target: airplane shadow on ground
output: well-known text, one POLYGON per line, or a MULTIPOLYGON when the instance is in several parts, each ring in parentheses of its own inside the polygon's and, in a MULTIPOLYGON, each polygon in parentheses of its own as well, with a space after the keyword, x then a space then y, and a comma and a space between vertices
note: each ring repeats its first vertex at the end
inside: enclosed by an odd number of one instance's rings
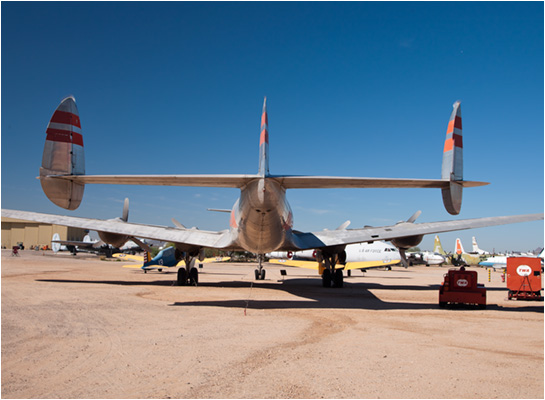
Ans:
MULTIPOLYGON (((382 300, 370 291, 378 290, 432 291, 438 295, 439 285, 418 286, 414 285, 385 285, 374 283, 354 283, 345 281, 343 288, 325 288, 321 286, 321 279, 305 278, 293 278, 274 283, 265 281, 230 281, 198 284, 199 287, 217 288, 248 289, 248 296, 235 300, 196 301, 176 302, 168 305, 183 307, 218 307, 263 310, 286 309, 355 309, 378 310, 439 310, 455 312, 459 310, 470 311, 479 309, 472 306, 457 306, 441 309, 437 303, 394 302, 382 300), (302 299, 300 300, 265 300, 255 299, 255 295, 263 298, 263 294, 252 293, 252 288, 259 289, 266 289, 287 292, 302 299)), ((95 280, 41 279, 36 279, 37 282, 67 283, 130 286, 175 286, 174 281, 168 280, 145 281, 95 280)), ((505 307, 495 304, 488 304, 486 310, 544 313, 543 304, 520 307, 505 307)), ((192 286, 183 286, 180 290, 188 289, 192 290, 199 289, 192 286)))

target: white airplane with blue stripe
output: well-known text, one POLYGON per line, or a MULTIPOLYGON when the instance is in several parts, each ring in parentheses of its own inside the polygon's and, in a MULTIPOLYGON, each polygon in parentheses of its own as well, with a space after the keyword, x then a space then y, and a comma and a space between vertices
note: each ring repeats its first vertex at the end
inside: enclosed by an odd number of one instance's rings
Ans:
POLYGON ((342 269, 337 269, 336 264, 345 262, 347 244, 387 240, 397 247, 406 263, 405 250, 420 243, 423 235, 543 219, 544 213, 424 223, 415 223, 418 212, 408 220, 394 225, 356 229, 326 230, 314 232, 295 230, 293 213, 287 199, 287 189, 308 188, 432 188, 441 189, 445 208, 452 215, 460 214, 463 188, 481 186, 488 183, 463 180, 463 156, 461 106, 456 102, 449 121, 443 153, 442 174, 440 179, 412 179, 320 176, 274 175, 269 172, 269 138, 266 99, 263 105, 259 146, 258 174, 229 175, 85 175, 83 139, 79 116, 74 97, 66 97, 56 109, 47 128, 45 145, 39 178, 44 192, 53 203, 67 210, 74 210, 81 204, 85 184, 158 185, 239 188, 241 194, 230 212, 230 226, 222 231, 205 231, 184 228, 181 224, 174 227, 148 225, 129 222, 124 218, 105 220, 3 209, 1 215, 20 219, 96 230, 103 241, 116 247, 137 237, 175 243, 178 257, 184 260, 186 266, 178 270, 178 285, 194 284, 198 283, 198 270, 194 267, 195 259, 204 259, 204 249, 244 250, 260 255, 256 278, 264 280, 265 274, 261 261, 264 254, 275 251, 296 251, 316 249, 318 261, 325 265, 322 277, 323 287, 343 287, 342 269))

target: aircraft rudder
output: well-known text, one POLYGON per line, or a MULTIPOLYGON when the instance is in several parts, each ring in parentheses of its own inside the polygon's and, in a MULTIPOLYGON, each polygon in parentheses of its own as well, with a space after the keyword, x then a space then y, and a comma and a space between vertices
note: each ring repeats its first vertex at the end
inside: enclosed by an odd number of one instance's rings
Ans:
POLYGON ((269 153, 269 145, 268 122, 268 118, 266 106, 266 102, 267 98, 265 96, 264 100, 261 121, 260 137, 259 156, 259 165, 258 174, 261 176, 269 176, 269 163, 268 159, 269 153))
POLYGON ((443 188, 442 191, 443 202, 446 209, 451 215, 458 215, 461 209, 463 186, 456 181, 463 181, 463 150, 462 121, 461 106, 460 101, 456 101, 453 105, 453 110, 449 120, 443 152, 442 167, 442 179, 449 180, 450 184, 448 188, 443 188))
POLYGON ((83 142, 79 113, 73 96, 69 96, 63 99, 53 114, 46 129, 46 138, 40 170, 40 179, 43 191, 53 203, 65 209, 74 210, 80 205, 84 190, 84 185, 70 181, 52 178, 51 175, 85 175, 85 168, 83 142))

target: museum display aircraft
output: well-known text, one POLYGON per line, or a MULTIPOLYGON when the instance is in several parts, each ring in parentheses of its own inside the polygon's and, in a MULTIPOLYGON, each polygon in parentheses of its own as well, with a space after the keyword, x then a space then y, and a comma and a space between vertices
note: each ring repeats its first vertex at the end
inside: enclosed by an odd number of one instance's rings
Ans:
MULTIPOLYGON (((397 248, 383 241, 376 241, 372 243, 363 242, 365 243, 350 244, 345 247, 344 263, 337 262, 336 269, 344 269, 350 277, 350 270, 360 269, 363 273, 366 269, 381 268, 391 269, 391 266, 399 264, 402 262, 400 253, 397 248)), ((266 256, 270 258, 269 262, 276 264, 316 270, 322 276, 324 269, 324 264, 317 261, 318 250, 304 250, 296 252, 275 252, 267 253, 266 256)))
POLYGON ((239 188, 241 192, 230 213, 230 228, 222 231, 210 231, 133 223, 123 219, 103 220, 2 209, 2 215, 20 219, 96 230, 103 241, 117 247, 136 237, 176 243, 177 257, 184 259, 186 267, 178 269, 178 285, 198 283, 198 270, 194 267, 195 259, 204 259, 204 249, 245 250, 260 255, 256 277, 264 280, 265 274, 262 264, 263 254, 274 251, 295 251, 316 249, 318 261, 325 263, 321 281, 325 287, 343 287, 343 270, 334 268, 337 262, 343 263, 346 256, 345 249, 348 244, 388 240, 399 249, 401 257, 405 258, 405 250, 420 243, 424 235, 429 234, 543 219, 543 213, 423 223, 415 223, 417 214, 406 221, 388 226, 306 232, 295 230, 293 214, 286 198, 286 190, 300 188, 441 188, 444 206, 451 215, 458 215, 461 208, 463 188, 481 186, 487 183, 463 180, 463 165, 462 120, 460 102, 454 103, 444 144, 441 179, 412 179, 279 175, 269 174, 269 139, 266 97, 263 105, 259 146, 258 174, 238 175, 85 175, 83 139, 79 115, 74 97, 70 96, 62 100, 53 115, 46 130, 46 138, 39 179, 46 196, 56 205, 69 210, 75 210, 81 202, 85 184, 158 185, 239 188))

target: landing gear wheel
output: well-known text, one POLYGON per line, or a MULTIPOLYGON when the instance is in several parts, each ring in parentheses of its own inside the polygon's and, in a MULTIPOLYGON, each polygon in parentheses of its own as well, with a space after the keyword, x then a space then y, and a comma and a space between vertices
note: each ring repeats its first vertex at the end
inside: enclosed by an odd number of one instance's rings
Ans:
POLYGON ((322 277, 322 281, 323 287, 329 288, 330 286, 331 288, 331 272, 327 269, 326 268, 323 272, 322 277))
POLYGON ((263 268, 260 273, 260 279, 263 280, 265 279, 265 276, 266 272, 263 268))
POLYGON ((259 280, 260 278, 260 274, 258 269, 255 269, 254 273, 255 275, 255 280, 259 280))
POLYGON ((187 273, 186 269, 182 267, 178 269, 177 278, 177 282, 178 286, 185 286, 187 283, 187 273))
POLYGON ((195 268, 191 268, 189 275, 189 284, 195 286, 197 286, 198 282, 198 270, 195 268))
POLYGON ((337 270, 336 270, 334 275, 333 280, 334 287, 342 288, 343 286, 343 270, 339 269, 337 270))

